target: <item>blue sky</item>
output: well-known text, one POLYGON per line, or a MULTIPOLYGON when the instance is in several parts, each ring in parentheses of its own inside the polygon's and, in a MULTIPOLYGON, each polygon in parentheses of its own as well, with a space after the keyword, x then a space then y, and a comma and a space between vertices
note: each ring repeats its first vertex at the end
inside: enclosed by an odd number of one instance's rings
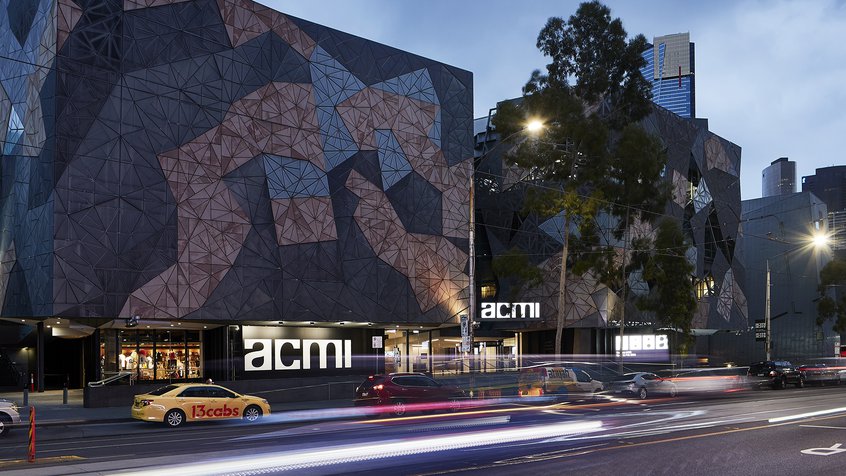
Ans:
MULTIPOLYGON (((774 160, 785 155, 797 163, 797 182, 820 166, 846 165, 842 144, 846 134, 846 2, 842 0, 740 0, 678 1, 660 0, 606 1, 614 17, 620 17, 630 36, 642 32, 650 42, 656 36, 687 31, 696 45, 696 117, 709 119, 710 130, 742 147, 741 186, 743 200, 761 196, 761 171, 774 160)), ((409 0, 259 0, 280 11, 474 72, 474 114, 481 117, 500 100, 518 96, 533 69, 543 69, 547 61, 535 48, 536 36, 550 16, 569 17, 577 8, 579 1, 559 0, 511 1, 409 0)))

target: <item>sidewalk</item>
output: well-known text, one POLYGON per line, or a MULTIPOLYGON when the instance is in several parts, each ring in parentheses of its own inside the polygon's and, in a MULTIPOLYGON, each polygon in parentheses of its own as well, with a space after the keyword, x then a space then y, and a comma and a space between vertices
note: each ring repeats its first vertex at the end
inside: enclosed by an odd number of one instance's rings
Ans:
MULTIPOLYGON (((133 421, 130 415, 130 405, 120 407, 88 408, 83 407, 83 389, 69 389, 67 405, 63 403, 63 390, 53 390, 29 393, 29 405, 36 408, 36 421, 38 426, 46 426, 94 423, 117 423, 133 421)), ((325 401, 311 401, 284 403, 271 403, 272 413, 301 410, 308 410, 352 407, 352 400, 327 400, 325 401)), ((18 404, 22 422, 26 424, 29 420, 29 407, 23 407, 23 392, 0 392, 0 398, 12 401, 18 404)))

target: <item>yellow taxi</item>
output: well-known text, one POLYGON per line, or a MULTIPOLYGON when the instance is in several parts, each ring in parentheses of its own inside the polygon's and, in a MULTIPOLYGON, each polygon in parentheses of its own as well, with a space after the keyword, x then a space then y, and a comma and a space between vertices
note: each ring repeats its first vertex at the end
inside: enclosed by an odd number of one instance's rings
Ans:
POLYGON ((270 413, 269 403, 262 398, 237 393, 218 385, 194 383, 180 383, 165 386, 148 393, 135 396, 131 412, 133 418, 145 421, 162 422, 171 427, 178 427, 186 422, 229 419, 242 419, 249 422, 253 422, 270 413))

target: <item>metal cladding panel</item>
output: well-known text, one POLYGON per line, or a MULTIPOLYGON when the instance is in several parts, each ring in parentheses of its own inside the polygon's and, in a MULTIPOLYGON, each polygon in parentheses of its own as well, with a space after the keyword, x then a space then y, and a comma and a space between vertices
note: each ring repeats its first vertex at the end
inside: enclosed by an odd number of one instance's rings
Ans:
POLYGON ((0 28, 9 55, 26 59, 17 66, 0 63, 0 122, 4 144, 2 209, 11 228, 4 229, 0 286, 4 316, 24 314, 114 318, 138 315, 145 319, 292 320, 439 323, 453 321, 468 308, 469 200, 472 148, 472 76, 469 72, 279 13, 248 0, 93 0, 80 4, 72 0, 0 0, 15 27, 0 28))

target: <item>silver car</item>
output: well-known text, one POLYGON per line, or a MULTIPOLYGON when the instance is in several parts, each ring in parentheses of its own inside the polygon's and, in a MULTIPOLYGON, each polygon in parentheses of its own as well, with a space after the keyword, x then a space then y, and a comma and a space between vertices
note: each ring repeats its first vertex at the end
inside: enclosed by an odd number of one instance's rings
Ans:
POLYGON ((631 395, 643 400, 650 396, 661 395, 675 397, 677 393, 676 385, 670 380, 662 378, 653 373, 647 372, 636 372, 621 375, 612 380, 606 387, 611 394, 624 394, 631 395))
POLYGON ((8 433, 12 426, 17 426, 21 424, 20 414, 17 406, 15 402, 9 401, 4 399, 0 399, 0 437, 8 433))

